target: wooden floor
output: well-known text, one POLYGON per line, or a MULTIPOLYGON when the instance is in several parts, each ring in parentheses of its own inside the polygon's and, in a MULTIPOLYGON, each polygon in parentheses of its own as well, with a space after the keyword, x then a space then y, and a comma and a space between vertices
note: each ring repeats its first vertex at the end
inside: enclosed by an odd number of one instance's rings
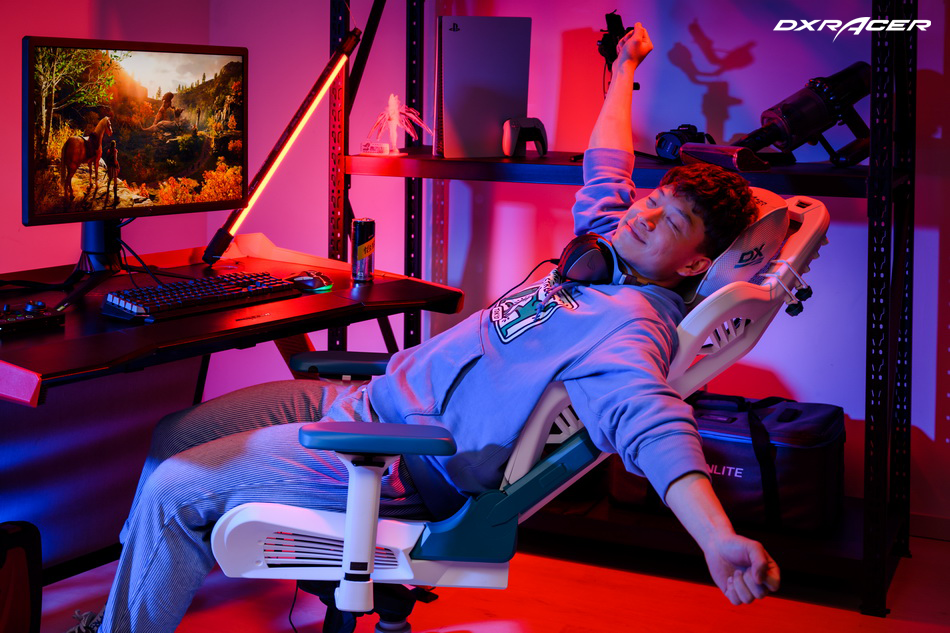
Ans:
MULTIPOLYGON (((918 633, 950 633, 950 542, 916 538, 911 541, 912 558, 901 561, 889 591, 888 605, 892 612, 885 618, 865 616, 856 611, 856 594, 847 587, 831 586, 819 579, 791 578, 779 594, 753 606, 733 607, 701 574, 699 559, 683 559, 669 565, 674 574, 662 576, 663 561, 652 561, 645 567, 651 574, 639 573, 637 561, 620 561, 610 566, 521 552, 513 559, 508 590, 441 589, 435 603, 418 605, 411 619, 414 633, 558 633, 629 632, 645 633, 712 632, 740 633, 750 631, 812 633, 848 631, 918 633)), ((287 617, 294 591, 292 582, 230 579, 216 571, 211 575, 194 602, 179 631, 183 633, 280 633, 293 631, 287 617)), ((113 563, 44 588, 42 633, 62 633, 73 625, 71 615, 76 610, 97 610, 104 604, 114 568, 113 563)), ((292 618, 299 632, 319 633, 324 608, 316 597, 300 593, 292 618)), ((356 633, 372 633, 375 616, 361 617, 356 633)))

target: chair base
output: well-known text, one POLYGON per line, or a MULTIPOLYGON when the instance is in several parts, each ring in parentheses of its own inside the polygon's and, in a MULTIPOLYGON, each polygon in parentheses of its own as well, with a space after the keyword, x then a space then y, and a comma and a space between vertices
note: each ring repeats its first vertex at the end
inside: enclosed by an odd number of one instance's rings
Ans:
MULTIPOLYGON (((410 633, 411 628, 407 620, 417 602, 429 603, 438 598, 436 594, 420 587, 411 588, 398 584, 376 584, 373 588, 374 607, 371 613, 379 614, 379 622, 376 627, 377 633, 410 633)), ((330 581, 298 581, 297 585, 301 590, 316 596, 327 606, 327 613, 324 619, 322 633, 352 633, 355 629, 357 618, 365 614, 342 611, 337 608, 335 601, 335 591, 338 583, 330 581)))

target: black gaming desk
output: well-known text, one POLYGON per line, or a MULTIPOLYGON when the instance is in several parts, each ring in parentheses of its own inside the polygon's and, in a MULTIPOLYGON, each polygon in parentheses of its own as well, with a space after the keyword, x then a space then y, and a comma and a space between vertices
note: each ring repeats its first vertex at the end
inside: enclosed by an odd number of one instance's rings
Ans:
MULTIPOLYGON (((9 335, 0 339, 0 398, 26 405, 40 405, 47 388, 234 348, 246 348, 262 342, 420 309, 453 314, 461 308, 463 292, 452 288, 377 270, 375 282, 356 286, 351 280, 348 264, 278 248, 260 234, 238 236, 220 263, 212 271, 201 260, 202 249, 184 249, 144 257, 147 264, 196 277, 234 271, 268 272, 281 279, 313 267, 328 273, 334 281, 332 291, 146 324, 105 318, 99 311, 104 297, 111 290, 130 287, 128 275, 115 276, 67 310, 65 325, 57 330, 9 335)), ((0 275, 0 279, 26 279, 43 282, 63 281, 72 269, 67 266, 0 275)), ((14 304, 37 299, 54 306, 63 296, 62 292, 4 292, 0 293, 1 302, 14 304)), ((153 285, 147 275, 137 274, 140 284, 153 285)))
MULTIPOLYGON (((462 291, 381 271, 372 284, 353 285, 348 264, 278 248, 261 235, 238 236, 220 264, 210 270, 201 260, 202 249, 188 249, 145 256, 148 265, 194 277, 237 271, 262 272, 285 278, 308 269, 319 269, 330 275, 334 283, 331 291, 150 323, 130 322, 104 317, 99 308, 110 290, 129 287, 132 282, 125 273, 110 279, 65 311, 65 325, 55 330, 0 336, 0 521, 27 521, 38 527, 42 536, 43 583, 47 584, 115 559, 120 549, 115 542, 132 497, 154 424, 164 415, 192 404, 192 394, 200 398, 209 357, 213 352, 248 348, 274 339, 283 353, 302 348, 308 332, 376 319, 388 329, 387 315, 420 309, 451 313, 461 308, 462 291)), ((53 306, 65 296, 62 291, 23 291, 0 287, 0 303, 21 304, 27 300, 41 300, 53 306)), ((66 266, 0 275, 0 279, 21 279, 49 283, 62 282, 73 268, 66 266)), ((135 282, 142 286, 155 284, 147 275, 138 273, 135 282)), ((246 374, 254 367, 239 367, 246 374)))

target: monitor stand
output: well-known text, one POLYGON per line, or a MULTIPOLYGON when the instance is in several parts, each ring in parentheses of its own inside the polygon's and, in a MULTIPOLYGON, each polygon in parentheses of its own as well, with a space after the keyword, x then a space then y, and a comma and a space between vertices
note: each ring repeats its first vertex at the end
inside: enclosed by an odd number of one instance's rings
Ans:
POLYGON ((73 289, 54 309, 59 312, 77 301, 108 279, 124 271, 147 273, 153 275, 157 274, 184 279, 193 278, 186 275, 164 271, 154 267, 131 266, 124 264, 122 259, 121 225, 120 220, 83 221, 81 231, 81 246, 82 252, 76 268, 61 285, 67 288, 82 280, 81 284, 73 289))

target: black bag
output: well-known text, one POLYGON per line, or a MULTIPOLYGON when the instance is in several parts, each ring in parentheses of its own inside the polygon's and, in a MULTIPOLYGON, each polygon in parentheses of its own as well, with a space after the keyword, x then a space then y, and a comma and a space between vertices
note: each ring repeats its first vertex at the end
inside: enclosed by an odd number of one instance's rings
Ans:
POLYGON ((693 407, 714 489, 731 519, 737 523, 764 525, 770 528, 813 531, 834 527, 840 518, 844 483, 844 416, 841 407, 823 404, 800 403, 779 398, 769 398, 753 401, 738 397, 699 392, 686 400, 693 407))
MULTIPOLYGON (((768 398, 756 401, 738 397, 699 392, 686 399, 693 406, 713 487, 731 520, 736 524, 800 531, 815 531, 834 528, 840 519, 844 484, 844 445, 845 435, 843 410, 838 406, 795 402, 780 398, 768 398)), ((625 503, 641 498, 642 479, 613 468, 611 472, 610 495, 613 500, 625 503)))

